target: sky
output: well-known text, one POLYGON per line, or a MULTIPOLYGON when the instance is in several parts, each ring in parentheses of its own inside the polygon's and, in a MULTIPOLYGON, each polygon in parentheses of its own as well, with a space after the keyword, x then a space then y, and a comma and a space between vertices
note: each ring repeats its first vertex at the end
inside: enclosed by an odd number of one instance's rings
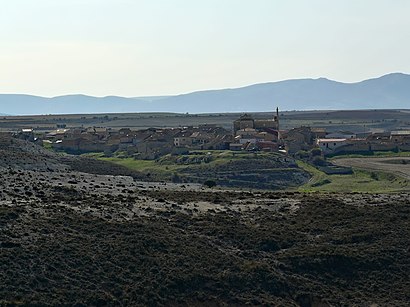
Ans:
POLYGON ((0 0, 0 93, 32 94, 48 97, 70 94, 84 94, 98 96, 118 95, 128 97, 181 94, 201 90, 239 87, 257 83, 278 81, 288 79, 324 77, 343 82, 355 82, 393 72, 410 73, 410 1, 406 0, 0 0))

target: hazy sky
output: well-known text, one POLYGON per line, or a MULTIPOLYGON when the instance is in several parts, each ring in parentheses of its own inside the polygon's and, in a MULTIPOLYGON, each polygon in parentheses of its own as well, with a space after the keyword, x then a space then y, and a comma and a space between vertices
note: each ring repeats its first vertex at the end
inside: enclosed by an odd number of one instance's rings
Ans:
POLYGON ((233 87, 292 78, 323 77, 346 82, 354 82, 392 72, 410 72, 410 0, 0 0, 0 93, 24 93, 47 96, 77 93, 101 96, 110 95, 133 96, 176 94, 206 89, 233 87))

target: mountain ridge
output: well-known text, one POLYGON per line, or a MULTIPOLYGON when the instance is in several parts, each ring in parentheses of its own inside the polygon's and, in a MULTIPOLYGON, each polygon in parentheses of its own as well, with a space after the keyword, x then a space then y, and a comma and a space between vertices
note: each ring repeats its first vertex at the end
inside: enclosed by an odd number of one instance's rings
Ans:
POLYGON ((6 114, 24 115, 47 114, 111 113, 143 112, 207 113, 218 112, 255 112, 271 110, 278 106, 283 110, 299 110, 372 109, 389 108, 406 109, 410 108, 410 75, 402 73, 391 73, 379 77, 351 83, 346 83, 323 78, 316 78, 292 79, 273 82, 260 83, 234 88, 195 91, 190 93, 171 96, 154 96, 132 97, 111 96, 97 97, 81 94, 74 94, 51 97, 45 97, 23 94, 0 94, 0 112, 6 114))

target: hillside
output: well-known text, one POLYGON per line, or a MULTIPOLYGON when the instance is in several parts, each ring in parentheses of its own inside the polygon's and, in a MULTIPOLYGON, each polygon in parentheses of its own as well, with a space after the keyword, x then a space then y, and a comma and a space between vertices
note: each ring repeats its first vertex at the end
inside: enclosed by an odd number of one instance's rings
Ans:
POLYGON ((240 112, 245 111, 254 112, 272 110, 277 106, 284 110, 316 110, 323 109, 327 110, 346 109, 381 109, 386 108, 405 109, 410 107, 410 75, 399 73, 394 73, 377 78, 355 83, 342 83, 323 78, 315 79, 299 79, 257 84, 241 88, 203 91, 174 96, 167 96, 132 98, 128 98, 113 96, 99 98, 85 95, 72 95, 48 98, 26 95, 0 95, 0 112, 10 114, 67 114, 125 112, 177 112, 186 113, 229 112, 240 112))
POLYGON ((297 187, 307 182, 310 177, 309 173, 298 167, 294 159, 275 153, 253 153, 255 154, 221 151, 212 151, 212 153, 203 151, 199 151, 191 154, 167 155, 155 161, 137 160, 130 158, 108 158, 98 154, 94 154, 88 155, 98 158, 99 161, 111 162, 115 165, 123 166, 132 171, 136 171, 140 176, 145 174, 145 178, 151 181, 162 181, 186 183, 196 183, 201 184, 209 180, 214 181, 218 186, 238 188, 250 188, 259 189, 282 190, 297 187))
POLYGON ((78 157, 56 154, 0 133, 0 296, 0 306, 277 306, 407 306, 410 297, 408 243, 409 193, 373 194, 310 193, 208 189, 196 184, 186 184, 141 182, 123 174, 122 170, 90 163, 78 157))

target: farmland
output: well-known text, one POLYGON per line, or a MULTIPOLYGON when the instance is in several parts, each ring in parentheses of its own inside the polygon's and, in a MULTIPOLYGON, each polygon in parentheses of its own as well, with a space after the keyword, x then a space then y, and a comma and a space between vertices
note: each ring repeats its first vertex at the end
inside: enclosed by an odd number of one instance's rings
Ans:
MULTIPOLYGON (((31 127, 39 131, 54 130, 57 123, 62 123, 66 124, 68 128, 85 126, 86 127, 95 126, 116 129, 124 128, 141 129, 156 127, 166 128, 170 127, 191 126, 203 124, 214 124, 228 129, 232 129, 232 122, 240 116, 240 113, 219 113, 197 114, 165 113, 114 113, 110 114, 94 114, 60 115, 16 116, 6 116, 0 117, 0 131, 11 131, 22 128, 31 127)), ((286 111, 280 112, 281 129, 289 129, 302 126, 321 127, 325 128, 329 131, 345 130, 362 131, 375 131, 392 130, 410 127, 410 112, 405 110, 357 110, 355 111, 286 111)), ((253 113, 254 118, 271 118, 274 116, 273 112, 268 112, 264 113, 253 113)))
POLYGON ((410 157, 402 156, 404 157, 366 157, 344 158, 334 159, 333 163, 340 166, 345 166, 358 168, 367 170, 376 171, 380 171, 385 172, 408 179, 410 179, 410 157))
POLYGON ((354 192, 363 193, 386 193, 410 191, 410 183, 408 179, 402 177, 397 174, 392 173, 387 170, 363 169, 360 164, 358 166, 346 163, 339 164, 343 166, 353 167, 353 173, 344 175, 328 175, 312 166, 300 161, 297 164, 312 175, 311 179, 305 184, 299 187, 297 191, 308 192, 320 192, 324 193, 329 192, 337 193, 342 192, 350 193, 354 192))

